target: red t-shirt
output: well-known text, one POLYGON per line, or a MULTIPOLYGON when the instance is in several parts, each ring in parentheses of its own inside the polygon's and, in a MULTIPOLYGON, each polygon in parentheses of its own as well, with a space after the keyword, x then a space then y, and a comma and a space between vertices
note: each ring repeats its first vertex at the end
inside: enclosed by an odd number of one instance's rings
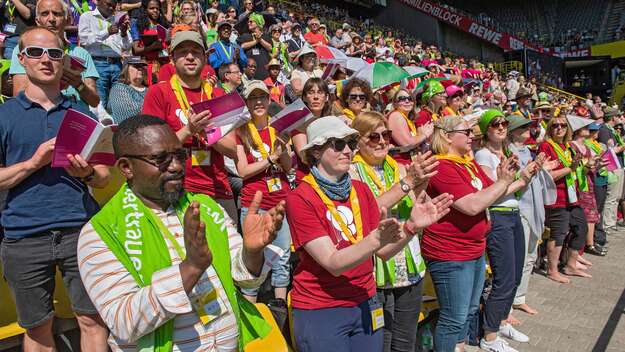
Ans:
POLYGON ((422 126, 430 122, 432 122, 432 114, 429 110, 423 109, 422 108, 419 112, 417 117, 415 121, 415 125, 418 127, 422 126))
MULTIPOLYGON (((186 165, 185 188, 187 191, 205 194, 218 199, 231 199, 233 195, 227 176, 225 168, 223 155, 212 148, 207 148, 210 152, 210 161, 208 161, 206 166, 192 166, 192 158, 188 159, 186 165)), ((149 87, 145 97, 142 113, 158 117, 166 121, 173 131, 177 131, 184 126, 179 116, 182 112, 169 82, 160 82, 149 87)), ((198 103, 203 99, 207 99, 201 89, 194 89, 194 90, 183 88, 186 96, 190 104, 198 103)), ((195 150, 205 148, 200 148, 200 144, 196 137, 184 143, 185 147, 195 150)), ((213 98, 224 94, 221 89, 214 88, 213 93, 213 98)))
MULTIPOLYGON (((283 171, 272 175, 271 168, 268 169, 244 180, 240 194, 241 203, 243 207, 249 207, 254 196, 257 191, 261 191, 263 195, 260 208, 264 210, 268 210, 277 205, 280 201, 285 200, 290 190, 289 184, 283 171), (280 183, 281 189, 270 193, 268 189, 267 179, 279 177, 282 183, 280 183)), ((249 164, 263 160, 261 153, 255 150, 246 150, 246 159, 249 164)), ((271 144, 268 127, 258 131, 266 150, 269 151, 271 144)), ((245 145, 237 134, 236 141, 237 145, 245 145)), ((247 128, 245 125, 241 128, 247 128)))
POLYGON ((272 81, 271 77, 267 77, 263 82, 266 84, 267 88, 270 92, 270 96, 272 100, 273 101, 277 103, 281 103, 285 94, 285 85, 282 83, 278 81, 274 82, 272 81))
POLYGON ((310 44, 313 45, 317 43, 320 43, 326 45, 328 44, 327 38, 323 35, 324 34, 318 33, 309 32, 304 35, 304 39, 310 44))
MULTIPOLYGON (((459 261, 472 260, 480 257, 484 252, 486 235, 491 227, 487 219, 486 210, 475 216, 467 215, 452 207, 450 212, 436 223, 424 229, 421 245, 421 250, 424 257, 431 260, 459 261)), ((457 200, 478 190, 471 185, 471 176, 464 166, 455 163, 447 160, 440 160, 437 174, 430 179, 427 191, 428 195, 433 198, 443 193, 449 193, 457 200)), ((493 182, 474 161, 478 171, 477 177, 482 181, 483 189, 489 187, 493 182)))
MULTIPOLYGON (((162 82, 164 81, 168 82, 175 73, 176 71, 174 64, 170 62, 161 66, 158 73, 158 82, 162 82)), ((215 71, 210 65, 206 64, 203 68, 201 72, 201 78, 205 81, 208 77, 215 76, 215 71)))
MULTIPOLYGON (((556 186, 557 198, 555 203, 551 205, 545 205, 545 208, 564 208, 570 206, 578 205, 578 202, 570 203, 568 197, 567 188, 565 182, 565 177, 561 177, 559 180, 555 181, 556 186)), ((544 152, 552 160, 559 160, 557 155, 555 151, 551 145, 547 142, 544 142, 538 145, 538 153, 544 152)), ((560 161, 558 167, 553 170, 558 170, 564 168, 564 166, 560 161)), ((560 145, 564 151, 564 145, 560 144, 560 145)))
MULTIPOLYGON (((338 250, 345 248, 351 245, 337 223, 332 218, 330 213, 314 190, 309 184, 302 182, 298 188, 291 192, 287 198, 287 207, 286 211, 294 247, 300 254, 300 261, 294 273, 293 287, 291 294, 293 307, 301 309, 318 309, 334 307, 353 307, 376 295, 376 287, 373 275, 373 260, 366 260, 357 266, 345 272, 340 277, 335 277, 314 260, 303 248, 306 243, 319 237, 328 236, 333 242, 338 250)), ((358 196, 363 224, 363 235, 366 236, 378 226, 379 220, 379 212, 375 198, 365 183, 357 181, 352 181, 352 185, 356 190, 358 196)), ((333 202, 342 215, 350 229, 355 232, 355 225, 349 200, 342 202, 333 202)))

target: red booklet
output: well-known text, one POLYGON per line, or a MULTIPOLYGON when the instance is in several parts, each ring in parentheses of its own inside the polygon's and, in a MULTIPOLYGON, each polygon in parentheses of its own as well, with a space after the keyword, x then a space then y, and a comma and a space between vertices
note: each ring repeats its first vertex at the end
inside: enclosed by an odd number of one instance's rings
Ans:
POLYGON ((294 130, 298 128, 315 117, 301 99, 298 99, 275 115, 270 121, 270 126, 274 127, 278 133, 288 135, 294 130))
POLYGON ((90 116, 70 108, 66 113, 59 129, 56 139, 52 162, 52 167, 66 167, 71 165, 67 157, 68 154, 78 154, 90 164, 95 164, 114 165, 116 160, 113 150, 112 141, 113 134, 116 129, 117 125, 111 125, 105 126, 90 116))
POLYGON ((244 100, 235 90, 234 92, 206 101, 194 104, 191 107, 196 114, 206 110, 211 110, 211 122, 212 126, 206 130, 206 141, 208 145, 212 145, 231 131, 239 127, 245 123, 250 119, 250 115, 244 100))

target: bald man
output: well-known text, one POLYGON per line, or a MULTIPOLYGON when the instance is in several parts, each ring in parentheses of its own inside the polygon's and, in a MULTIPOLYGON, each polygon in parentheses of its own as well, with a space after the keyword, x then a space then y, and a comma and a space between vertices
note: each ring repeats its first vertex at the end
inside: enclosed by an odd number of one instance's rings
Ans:
MULTIPOLYGON (((93 107, 97 107, 100 101, 97 91, 96 85, 99 75, 91 56, 84 48, 79 47, 75 47, 69 50, 69 44, 63 39, 63 44, 68 55, 80 58, 85 61, 86 68, 81 74, 77 74, 68 70, 63 70, 62 83, 65 88, 61 93, 77 102, 82 102, 93 107)), ((69 17, 68 7, 66 3, 61 0, 38 0, 36 7, 36 15, 35 19, 37 26, 47 28, 56 34, 61 38, 65 38, 64 35, 65 28, 68 23, 69 17)), ((9 74, 13 76, 13 95, 16 96, 28 83, 25 71, 18 58, 18 54, 23 49, 18 46, 13 50, 9 74)))
POLYGON ((103 165, 90 165, 78 155, 67 155, 72 166, 64 168, 52 168, 50 164, 59 127, 68 109, 78 110, 91 116, 86 107, 72 102, 60 93, 60 83, 63 75, 64 44, 57 34, 46 28, 39 27, 25 31, 20 38, 18 60, 24 68, 29 83, 18 95, 0 106, 0 190, 8 190, 7 203, 1 218, 5 236, 1 244, 0 255, 5 278, 15 301, 19 325, 26 330, 23 343, 24 351, 52 351, 55 347, 52 333, 54 280, 57 268, 61 273, 81 331, 81 351, 107 351, 107 331, 88 295, 80 278, 76 254, 80 229, 98 210, 98 205, 89 193, 88 186, 99 188, 106 186, 109 177, 108 168, 103 165))

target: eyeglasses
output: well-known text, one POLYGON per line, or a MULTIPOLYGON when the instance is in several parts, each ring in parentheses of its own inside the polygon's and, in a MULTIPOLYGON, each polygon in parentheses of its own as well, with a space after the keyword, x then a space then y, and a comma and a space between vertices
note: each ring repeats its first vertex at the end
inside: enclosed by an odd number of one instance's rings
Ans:
POLYGON ((236 13, 236 10, 232 9, 233 10, 229 10, 228 13, 236 13))
POLYGON ((387 143, 389 143, 391 138, 392 132, 391 130, 386 130, 380 133, 376 132, 371 132, 367 137, 370 142, 378 144, 382 138, 387 143))
POLYGON ((449 133, 460 133, 466 135, 467 137, 471 135, 473 132, 473 130, 471 129, 458 129, 460 130, 456 130, 446 131, 449 133))
POLYGON ((358 143, 358 139, 354 137, 351 137, 347 139, 331 138, 328 142, 328 144, 337 152, 342 152, 345 148, 345 146, 348 146, 351 151, 352 151, 356 150, 358 143))
POLYGON ((554 130, 557 129, 564 129, 568 128, 568 125, 565 123, 555 123, 551 125, 554 130))
POLYGON ((367 95, 365 94, 349 94, 348 97, 349 100, 363 100, 363 101, 367 100, 367 95))
POLYGON ((239 71, 228 71, 225 73, 232 74, 240 74, 243 72, 239 71))
POLYGON ((501 127, 506 128, 509 126, 509 122, 505 120, 503 121, 496 121, 491 123, 490 126, 491 127, 497 129, 501 127))
POLYGON ((399 96, 401 97, 397 97, 396 100, 397 103, 408 102, 412 102, 413 100, 411 96, 399 96))
POLYGON ((127 154, 120 156, 123 157, 140 160, 145 162, 157 168, 162 172, 166 171, 173 159, 176 158, 180 163, 185 163, 188 158, 189 154, 189 149, 181 148, 175 150, 171 152, 162 152, 157 154, 149 155, 135 155, 127 154))
POLYGON ((22 49, 21 53, 29 58, 33 58, 37 59, 41 58, 46 53, 51 60, 61 60, 64 55, 63 49, 57 48, 47 48, 36 46, 29 46, 22 49))

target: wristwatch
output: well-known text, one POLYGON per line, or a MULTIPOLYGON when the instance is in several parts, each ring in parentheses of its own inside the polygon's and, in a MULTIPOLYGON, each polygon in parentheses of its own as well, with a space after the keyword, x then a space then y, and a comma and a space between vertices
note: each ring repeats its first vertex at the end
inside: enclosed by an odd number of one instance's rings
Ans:
POLYGON ((95 177, 95 170, 92 166, 92 170, 89 175, 86 176, 81 178, 81 179, 84 183, 88 183, 92 181, 95 177))
POLYGON ((402 179, 401 179, 399 183, 400 183, 401 189, 404 193, 407 193, 411 191, 412 189, 411 185, 410 185, 402 179))
POLYGON ((85 82, 81 82, 81 83, 76 89, 79 93, 83 93, 82 92, 85 88, 86 87, 84 83, 85 82))

